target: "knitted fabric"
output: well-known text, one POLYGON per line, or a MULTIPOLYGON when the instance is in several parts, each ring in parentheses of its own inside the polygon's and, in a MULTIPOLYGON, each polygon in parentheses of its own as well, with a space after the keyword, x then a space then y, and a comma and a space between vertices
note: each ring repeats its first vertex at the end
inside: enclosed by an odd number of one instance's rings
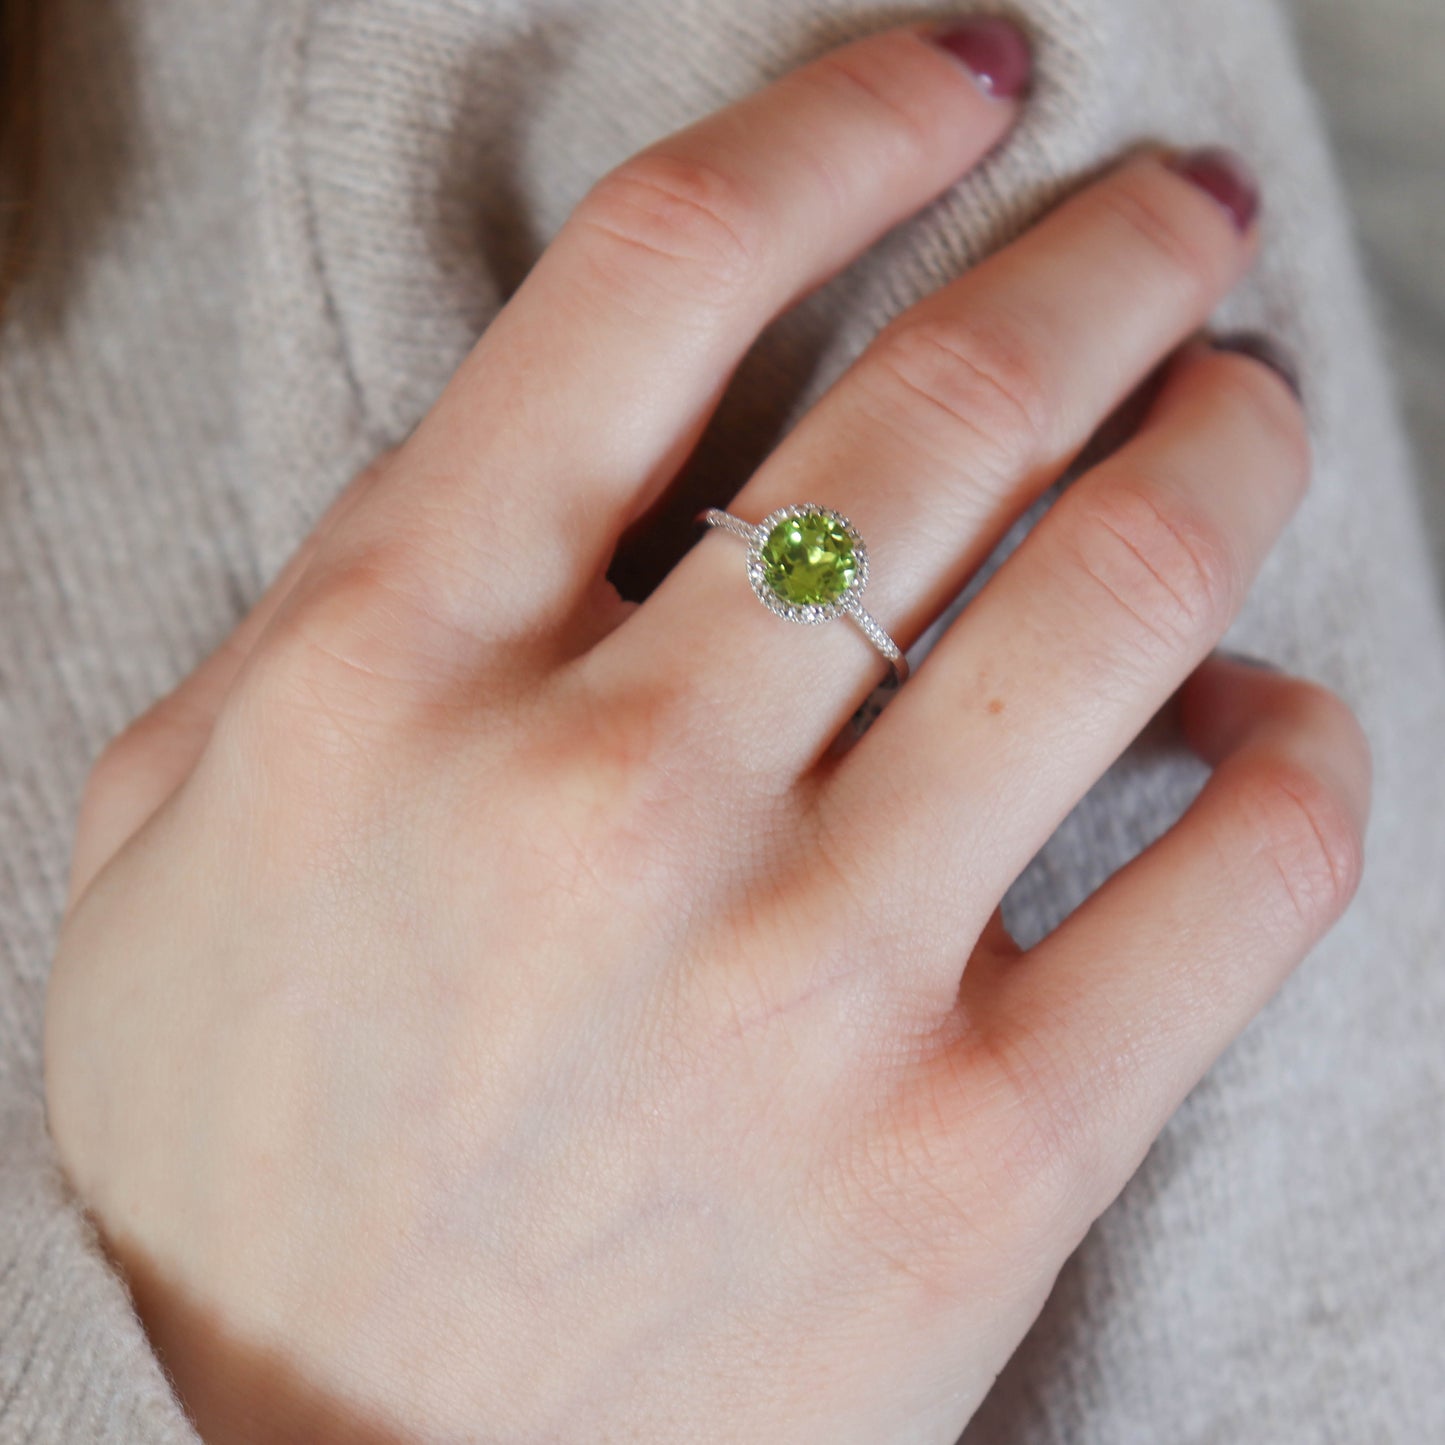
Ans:
MULTIPOLYGON (((77 802, 89 761, 107 737, 192 667, 228 631, 339 485, 380 448, 404 435, 591 181, 629 153, 842 38, 920 11, 838 0, 54 0, 47 72, 51 190, 38 252, 0 347, 0 1441, 170 1445, 195 1440, 124 1293, 53 1167, 41 1105, 41 1008, 77 802)), ((1406 454, 1322 130, 1279 10, 1267 0, 1023 0, 1038 52, 1038 84, 1016 133, 986 164, 767 332, 741 370, 693 481, 720 502, 889 318, 1010 237, 1098 164, 1141 139, 1235 144, 1261 172, 1266 198, 1263 255, 1220 318, 1273 331, 1301 360, 1317 456, 1315 482, 1229 641, 1336 686, 1358 707, 1373 741, 1379 775, 1366 878, 1350 914, 1184 1105, 1130 1186, 1065 1269, 1048 1307, 964 1438, 972 1445, 1131 1445, 1445 1440, 1439 1324, 1445 1265, 1441 1244, 1445 881, 1440 746, 1445 734, 1445 638, 1406 454)), ((1175 817, 1199 784, 1198 766, 1157 751, 1130 756, 1078 808, 1008 900, 1015 930, 1033 939, 1175 817)))

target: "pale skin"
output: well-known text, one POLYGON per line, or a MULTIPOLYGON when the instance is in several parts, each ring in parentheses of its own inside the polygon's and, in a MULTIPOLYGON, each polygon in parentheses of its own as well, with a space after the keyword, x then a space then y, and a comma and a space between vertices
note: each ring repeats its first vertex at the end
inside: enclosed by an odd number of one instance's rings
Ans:
POLYGON ((48 1114, 65 1169, 133 1288, 143 1321, 206 1441, 953 1441, 1041 1307, 1059 1268, 1195 1082, 1344 909, 1359 878, 1369 754, 1349 710, 1319 686, 1213 655, 1308 481, 1306 426, 1294 394, 1267 365, 1191 339, 1250 262, 1258 237, 1156 155, 1123 161, 999 253, 896 318, 729 504, 743 518, 811 500, 848 514, 870 545, 869 611, 906 647, 1121 399, 1163 362, 1165 382, 1135 435, 1069 489, 852 750, 827 747, 884 669, 849 623, 792 627, 757 604, 736 538, 709 532, 641 606, 622 604, 603 576, 620 532, 678 471, 740 356, 768 321, 954 182, 1005 135, 1017 111, 912 29, 857 40, 624 163, 591 190, 412 436, 344 494, 232 640, 106 751, 88 787, 46 1024, 48 1114), (998 921, 1001 895, 1081 795, 1166 704, 1214 773, 1186 817, 1041 943, 1021 953, 998 921))

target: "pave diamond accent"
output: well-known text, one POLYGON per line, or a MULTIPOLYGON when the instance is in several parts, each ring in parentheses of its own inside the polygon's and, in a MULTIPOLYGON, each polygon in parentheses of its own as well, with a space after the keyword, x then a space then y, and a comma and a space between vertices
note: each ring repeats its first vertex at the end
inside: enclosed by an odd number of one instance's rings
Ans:
POLYGON ((896 667, 902 662, 903 654, 889 635, 868 612, 860 606, 849 609, 854 621, 883 656, 896 667))

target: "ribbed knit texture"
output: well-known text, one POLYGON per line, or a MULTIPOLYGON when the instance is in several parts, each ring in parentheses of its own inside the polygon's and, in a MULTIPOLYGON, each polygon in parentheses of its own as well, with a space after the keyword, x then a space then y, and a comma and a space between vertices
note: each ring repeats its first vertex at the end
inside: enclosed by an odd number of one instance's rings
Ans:
MULTIPOLYGON (((0 347, 0 1443, 194 1441, 120 1288, 55 1173, 42 1125, 41 1004, 78 796, 89 760, 105 739, 221 639, 337 487, 379 447, 404 434, 591 180, 626 154, 844 36, 920 12, 835 0, 54 0, 49 70, 51 200, 37 262, 0 347)), ((988 164, 769 332, 742 370, 699 477, 719 502, 887 319, 1014 233, 1081 175, 1138 138, 1234 142, 1261 170, 1267 198, 1265 254, 1223 319, 1270 328, 1302 359, 1317 448, 1316 486, 1269 566, 1231 641, 1331 682, 1359 707, 1377 750, 1378 788, 1367 882, 1347 919, 1186 1104, 1131 1186, 1066 1269, 1045 1314, 966 1436, 969 1445, 1298 1445, 1445 1440, 1439 1321, 1445 1274, 1441 1241, 1445 898, 1440 749, 1445 733, 1445 642, 1408 468, 1321 131, 1276 9, 1264 0, 1026 0, 1039 49, 1039 85, 1019 131, 988 164)), ((1079 809, 1009 899, 1013 923, 1034 938, 1174 817, 1200 781, 1196 766, 1158 755, 1127 760, 1079 809)))

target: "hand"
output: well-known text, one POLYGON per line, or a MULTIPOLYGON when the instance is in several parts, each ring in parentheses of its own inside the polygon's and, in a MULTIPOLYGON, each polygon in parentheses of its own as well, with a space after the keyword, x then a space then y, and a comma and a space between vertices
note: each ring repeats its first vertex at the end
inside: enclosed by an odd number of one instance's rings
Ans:
POLYGON ((1023 238, 895 319, 747 483, 730 510, 755 521, 782 504, 819 501, 853 518, 872 552, 866 606, 906 647, 1121 400, 1176 348, 1157 398, 1134 436, 1068 490, 851 751, 828 745, 882 674, 879 657, 847 621, 796 628, 757 604, 737 537, 709 532, 641 606, 623 605, 604 579, 616 539, 678 470, 735 365, 765 322, 943 189, 1003 135, 1019 102, 966 73, 1006 32, 967 31, 953 55, 906 28, 847 45, 626 162, 594 186, 411 438, 348 492, 230 643, 108 750, 89 787, 48 1011, 47 1094, 54 1139, 206 1440, 952 1441, 1041 1306, 1057 1270, 1186 1092, 1348 901, 1359 867, 1369 764, 1344 706, 1310 684, 1209 657, 1307 482, 1307 442, 1295 396, 1265 364, 1188 339, 1249 263, 1256 242, 1248 184, 1222 156, 1138 157, 1077 194, 1023 238), (1216 771, 1187 816, 1042 943, 1020 954, 997 921, 1000 897, 1070 808, 1179 687, 1185 732, 1216 771))

